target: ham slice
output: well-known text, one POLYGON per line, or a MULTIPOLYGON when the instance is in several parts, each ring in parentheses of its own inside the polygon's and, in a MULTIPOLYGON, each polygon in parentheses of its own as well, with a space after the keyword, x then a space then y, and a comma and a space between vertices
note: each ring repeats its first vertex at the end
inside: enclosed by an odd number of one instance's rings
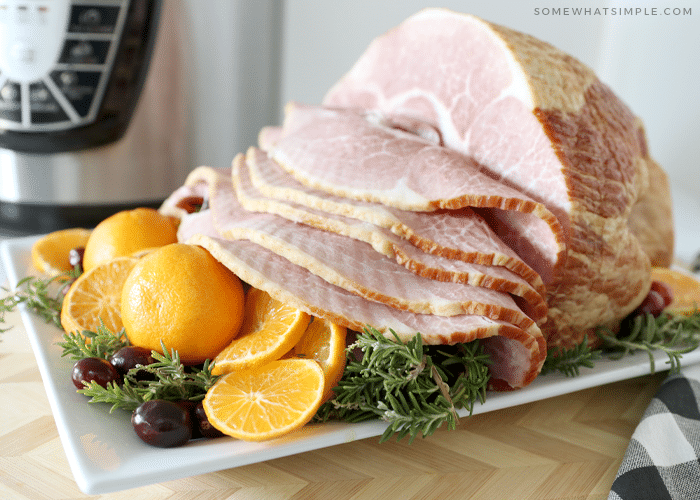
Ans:
POLYGON ((291 220, 354 238, 369 244, 378 252, 397 261, 413 272, 426 278, 485 287, 515 295, 526 302, 522 308, 539 323, 547 316, 543 285, 539 276, 498 239, 480 217, 469 210, 433 212, 405 212, 376 204, 338 198, 311 190, 297 183, 261 150, 250 148, 244 160, 241 155, 234 160, 232 174, 238 200, 246 210, 274 213, 291 220), (535 288, 512 270, 518 270, 534 281, 535 288), (447 248, 430 239, 433 234, 438 241, 452 246, 459 245, 459 250, 447 248), (458 255, 464 260, 447 259, 440 255, 458 255), (432 250, 435 254, 425 253, 421 249, 432 250), (503 261, 504 266, 493 265, 503 261))
POLYGON ((546 355, 545 341, 541 335, 532 335, 508 323, 477 315, 438 316, 412 313, 393 308, 377 302, 367 300, 336 286, 330 285, 318 276, 259 245, 247 240, 233 241, 221 238, 214 226, 210 209, 182 217, 179 236, 184 241, 204 247, 216 258, 246 282, 267 292, 276 299, 290 304, 315 316, 324 318, 354 330, 361 330, 369 324, 387 335, 395 334, 405 342, 421 331, 426 344, 448 344, 482 339, 486 350, 494 361, 490 366, 491 387, 498 390, 515 389, 529 384, 538 374, 546 355))
POLYGON ((570 347, 581 342, 586 333, 593 339, 596 325, 615 326, 642 301, 650 288, 650 260, 647 252, 653 252, 654 262, 668 265, 674 250, 669 206, 670 194, 665 176, 648 154, 642 122, 583 64, 552 46, 530 36, 471 16, 440 9, 425 9, 374 41, 351 69, 325 96, 324 105, 389 115, 407 116, 436 128, 444 146, 471 158, 497 179, 547 207, 556 216, 566 236, 566 255, 547 283, 549 311, 545 332, 550 346, 570 347))
POLYGON ((520 256, 547 282, 556 267, 560 265, 564 249, 564 236, 557 220, 542 204, 484 173, 481 166, 470 158, 450 149, 435 144, 417 135, 381 125, 352 110, 323 108, 290 103, 287 107, 283 130, 275 142, 263 142, 260 146, 301 184, 345 198, 379 203, 402 210, 423 211, 477 207, 496 209, 489 212, 489 217, 499 220, 500 233, 520 256))
POLYGON ((381 204, 338 197, 306 187, 298 182, 265 154, 252 147, 247 154, 246 164, 251 182, 264 196, 280 200, 286 200, 330 214, 354 218, 385 229, 403 238, 424 252, 455 260, 493 266, 502 266, 518 274, 540 292, 544 294, 544 286, 540 276, 494 234, 491 228, 474 211, 467 207, 456 210, 439 210, 428 212, 416 212, 397 209, 381 204))
MULTIPOLYGON (((375 251, 367 243, 305 225, 296 223, 269 213, 258 213, 247 211, 239 204, 232 187, 230 176, 221 176, 219 171, 199 168, 201 179, 209 184, 209 201, 216 230, 221 237, 232 240, 243 239, 249 240, 312 272, 328 282, 367 299, 383 303, 397 309, 440 316, 476 314, 511 323, 535 336, 542 335, 536 323, 521 310, 510 295, 484 288, 449 282, 441 282, 417 276, 399 264, 375 251)), ((235 161, 243 161, 243 156, 239 155, 235 161)))

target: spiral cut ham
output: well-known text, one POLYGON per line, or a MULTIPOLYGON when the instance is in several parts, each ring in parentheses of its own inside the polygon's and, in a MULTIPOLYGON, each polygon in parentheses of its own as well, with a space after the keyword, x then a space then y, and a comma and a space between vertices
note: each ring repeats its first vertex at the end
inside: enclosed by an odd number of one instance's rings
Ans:
POLYGON ((321 106, 288 103, 282 126, 262 129, 258 146, 236 156, 230 169, 197 168, 160 209, 182 218, 178 239, 203 246, 246 282, 311 314, 359 331, 368 325, 404 341, 419 333, 429 345, 481 340, 492 357, 492 388, 503 390, 524 387, 538 375, 549 348, 577 346, 586 336, 596 344, 595 327, 616 325, 642 301, 650 286, 650 265, 669 265, 674 246, 668 184, 663 170, 649 157, 641 121, 584 65, 544 42, 468 15, 428 8, 374 41, 349 72, 330 90, 321 106), (183 216, 183 199, 205 197, 205 210, 183 216))
MULTIPOLYGON (((673 227, 669 186, 664 172, 649 155, 642 122, 582 63, 552 46, 533 37, 471 16, 440 9, 425 9, 374 41, 351 69, 325 96, 325 106, 367 110, 385 116, 408 116, 438 131, 444 146, 472 158, 495 178, 544 205, 556 216, 565 233, 566 251, 546 281, 549 312, 544 331, 550 346, 570 347, 581 342, 586 335, 595 340, 595 326, 614 326, 643 300, 650 288, 650 264, 669 266, 673 255, 673 227)), ((492 224, 504 241, 521 236, 496 216, 492 224)))
POLYGON ((469 157, 405 131, 378 124, 351 110, 323 108, 290 103, 287 107, 284 126, 275 143, 261 141, 261 145, 276 162, 303 184, 339 196, 355 200, 377 202, 393 208, 408 211, 428 211, 474 207, 497 209, 511 234, 519 234, 520 238, 512 239, 516 252, 537 271, 545 281, 560 261, 564 250, 563 234, 558 221, 542 204, 484 173, 483 168, 469 157))
MULTIPOLYGON (((280 226, 298 226, 297 230, 320 231, 309 226, 305 227, 270 214, 247 212, 238 204, 228 181, 217 170, 200 167, 189 176, 190 195, 201 191, 203 184, 209 188, 209 209, 183 217, 179 228, 178 239, 202 246, 246 282, 269 293, 274 297, 316 316, 324 318, 358 331, 369 325, 389 335, 394 333, 404 342, 419 332, 427 332, 422 336, 426 344, 449 344, 483 339, 485 349, 495 361, 491 366, 491 389, 504 390, 526 386, 537 376, 546 355, 546 345, 540 330, 532 321, 522 317, 522 313, 508 308, 508 302, 493 304, 482 314, 458 314, 446 315, 422 314, 376 300, 369 300, 362 295, 333 284, 321 277, 312 263, 294 263, 284 255, 296 260, 308 258, 281 248, 285 231, 268 226, 272 218, 280 226), (514 325, 509 319, 520 320, 524 328, 514 325), (267 236, 274 240, 265 242, 267 236)), ((446 288, 444 300, 456 300, 468 291, 460 290, 456 299, 449 298, 450 287, 446 288)), ((416 290, 419 295, 430 294, 435 290, 416 290)), ((286 236, 298 239, 291 227, 286 236)), ((392 271, 384 271, 384 277, 390 277, 392 271)), ((504 301, 502 296, 495 301, 504 301)))
POLYGON ((347 236, 368 243, 378 252, 395 260, 418 275, 440 281, 449 281, 483 287, 512 294, 520 299, 529 316, 539 322, 545 320, 547 309, 544 299, 544 287, 539 276, 520 259, 513 251, 499 240, 481 218, 470 210, 430 212, 407 212, 376 204, 343 199, 306 189, 288 176, 264 152, 252 147, 245 158, 240 156, 233 161, 233 177, 238 200, 248 210, 274 213, 292 220, 347 236))

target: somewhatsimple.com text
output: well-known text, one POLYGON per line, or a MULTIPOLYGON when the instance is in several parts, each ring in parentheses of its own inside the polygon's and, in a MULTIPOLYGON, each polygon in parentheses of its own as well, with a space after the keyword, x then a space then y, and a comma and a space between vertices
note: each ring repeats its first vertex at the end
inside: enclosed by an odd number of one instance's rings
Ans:
POLYGON ((571 7, 547 7, 543 8, 534 8, 534 15, 555 16, 687 16, 692 15, 692 8, 688 7, 667 7, 663 8, 657 7, 601 7, 597 8, 571 7))

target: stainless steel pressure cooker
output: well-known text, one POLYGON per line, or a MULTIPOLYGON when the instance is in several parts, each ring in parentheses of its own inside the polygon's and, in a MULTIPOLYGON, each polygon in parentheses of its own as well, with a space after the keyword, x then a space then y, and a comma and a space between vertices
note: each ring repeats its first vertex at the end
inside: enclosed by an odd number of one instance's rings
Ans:
POLYGON ((155 206, 182 182, 188 166, 186 102, 181 67, 179 28, 175 4, 158 0, 0 0, 0 228, 29 233, 48 231, 69 226, 91 226, 115 211, 139 205, 155 206))

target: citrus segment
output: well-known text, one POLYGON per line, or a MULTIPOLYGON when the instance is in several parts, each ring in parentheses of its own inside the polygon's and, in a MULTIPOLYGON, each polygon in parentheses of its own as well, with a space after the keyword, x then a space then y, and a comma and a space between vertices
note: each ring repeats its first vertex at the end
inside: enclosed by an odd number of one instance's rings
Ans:
POLYGON ((48 234, 42 237, 33 244, 31 250, 31 255, 32 263, 35 269, 40 272, 48 275, 53 276, 63 273, 72 269, 69 259, 69 254, 72 249, 77 248, 85 247, 91 232, 90 230, 81 228, 72 228, 56 231, 48 234))
POLYGON ((319 363, 309 359, 294 358, 273 361, 262 366, 224 374, 209 390, 203 402, 205 412, 211 424, 222 432, 239 439, 251 441, 260 441, 275 438, 301 427, 311 420, 322 402, 324 391, 324 375, 319 363))
POLYGON ((84 269, 88 270, 100 263, 107 261, 115 257, 130 255, 139 250, 151 247, 158 247, 177 242, 177 222, 172 218, 150 208, 137 208, 137 209, 121 211, 105 219, 96 226, 86 244, 83 262, 84 269))
POLYGON ((259 289, 251 288, 246 295, 244 319, 240 335, 218 354, 215 359, 215 365, 212 371, 216 375, 260 365, 278 359, 291 350, 301 337, 309 323, 310 319, 309 315, 291 306, 282 303, 274 299, 267 293, 259 289))
POLYGON ((696 311, 700 305, 700 282, 689 273, 680 271, 675 269, 656 267, 652 269, 652 279, 663 282, 670 286, 673 292, 673 300, 665 310, 671 312, 689 315, 696 311))
POLYGON ((330 321, 319 318, 314 318, 295 347, 294 354, 298 357, 317 360, 324 372, 326 389, 324 399, 330 399, 333 394, 333 389, 337 384, 342 376, 346 363, 345 349, 346 345, 346 329, 330 321))
POLYGON ((121 307, 122 317, 127 336, 133 345, 162 352, 161 342, 169 349, 177 350, 181 360, 186 363, 197 363, 213 358, 236 337, 243 321, 244 293, 240 279, 204 249, 198 246, 178 243, 164 246, 152 251, 140 259, 124 284, 121 296, 121 307))
POLYGON ((78 277, 65 296, 61 312, 61 325, 66 332, 82 332, 83 330, 96 331, 102 320, 107 328, 114 333, 119 332, 123 327, 120 308, 120 302, 122 287, 132 269, 139 260, 129 257, 119 257, 96 267, 78 277))

